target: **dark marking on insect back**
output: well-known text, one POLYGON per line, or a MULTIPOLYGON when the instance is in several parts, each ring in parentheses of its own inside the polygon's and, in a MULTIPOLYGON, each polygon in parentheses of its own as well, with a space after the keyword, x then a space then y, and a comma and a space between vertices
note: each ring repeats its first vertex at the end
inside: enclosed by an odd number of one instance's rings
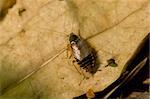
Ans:
POLYGON ((98 65, 96 64, 99 64, 97 60, 96 53, 96 51, 92 48, 91 47, 88 43, 88 42, 79 37, 73 33, 71 33, 70 36, 69 40, 71 45, 72 51, 73 49, 74 54, 77 54, 76 51, 80 52, 78 55, 74 55, 75 58, 77 63, 79 64, 81 68, 85 70, 85 71, 90 73, 92 74, 96 73, 97 69, 98 69, 98 65), (79 58, 80 55, 81 59, 77 59, 79 58), (72 46, 76 46, 75 48, 72 46), (79 56, 77 57, 75 56, 79 56))

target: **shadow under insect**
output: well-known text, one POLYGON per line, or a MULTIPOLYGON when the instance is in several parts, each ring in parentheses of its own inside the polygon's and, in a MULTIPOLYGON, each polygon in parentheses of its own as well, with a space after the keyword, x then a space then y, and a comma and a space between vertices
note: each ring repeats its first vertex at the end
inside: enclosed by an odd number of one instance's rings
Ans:
POLYGON ((98 56, 96 51, 93 47, 92 49, 93 53, 95 56, 95 66, 92 71, 93 76, 97 71, 101 71, 99 70, 98 70, 100 66, 99 56, 98 56))

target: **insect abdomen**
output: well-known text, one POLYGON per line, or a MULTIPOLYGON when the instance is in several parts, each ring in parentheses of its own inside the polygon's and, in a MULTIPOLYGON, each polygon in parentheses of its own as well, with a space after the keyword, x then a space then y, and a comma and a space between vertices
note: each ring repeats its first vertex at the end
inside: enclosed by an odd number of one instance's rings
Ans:
POLYGON ((95 62, 95 58, 93 54, 92 53, 90 54, 82 60, 80 62, 79 60, 77 61, 81 68, 85 69, 87 72, 93 73, 94 71, 95 62))

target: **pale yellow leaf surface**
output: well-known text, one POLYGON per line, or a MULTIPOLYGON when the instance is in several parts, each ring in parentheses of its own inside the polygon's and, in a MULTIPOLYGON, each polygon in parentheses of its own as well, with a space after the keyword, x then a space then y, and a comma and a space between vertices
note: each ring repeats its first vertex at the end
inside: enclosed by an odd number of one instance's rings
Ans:
POLYGON ((96 92, 101 91, 111 84, 113 82, 120 76, 127 61, 131 58, 141 42, 144 38, 150 31, 150 4, 149 0, 17 0, 16 4, 10 9, 5 17, 0 23, 0 91, 2 99, 38 99, 36 98, 45 99, 70 99, 76 96, 84 94, 91 88, 96 92), (69 59, 67 57, 67 53, 68 35, 72 32, 78 34, 78 30, 80 30, 80 35, 89 42, 92 47, 97 51, 97 53, 99 64, 99 68, 102 71, 97 71, 93 77, 91 77, 87 80, 83 80, 82 84, 79 87, 79 83, 83 78, 83 76, 79 74, 71 63, 73 58, 69 59), (118 65, 117 67, 105 67, 107 64, 107 60, 114 57, 118 65), (20 9, 27 9, 19 15, 19 11, 20 9))

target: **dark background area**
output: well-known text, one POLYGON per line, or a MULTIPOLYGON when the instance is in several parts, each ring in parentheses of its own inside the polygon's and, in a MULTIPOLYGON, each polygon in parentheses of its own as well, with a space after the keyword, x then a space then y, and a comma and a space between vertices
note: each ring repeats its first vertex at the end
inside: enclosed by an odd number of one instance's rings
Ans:
MULTIPOLYGON (((147 79, 149 78, 149 64, 150 66, 149 59, 149 48, 150 42, 149 38, 150 36, 150 32, 144 39, 142 43, 140 44, 138 49, 137 50, 135 54, 127 64, 128 64, 126 71, 130 72, 131 71, 144 59, 147 57, 148 58, 145 65, 144 66, 131 80, 121 86, 115 91, 110 95, 109 99, 149 99, 149 83, 145 84, 143 82, 147 79)), ((116 86, 122 82, 124 78, 120 76, 120 78, 113 83, 104 90, 100 92, 95 93, 96 97, 92 99, 101 99, 108 93, 116 86)), ((73 98, 75 99, 87 99, 86 95, 85 94, 78 97, 73 98)))

